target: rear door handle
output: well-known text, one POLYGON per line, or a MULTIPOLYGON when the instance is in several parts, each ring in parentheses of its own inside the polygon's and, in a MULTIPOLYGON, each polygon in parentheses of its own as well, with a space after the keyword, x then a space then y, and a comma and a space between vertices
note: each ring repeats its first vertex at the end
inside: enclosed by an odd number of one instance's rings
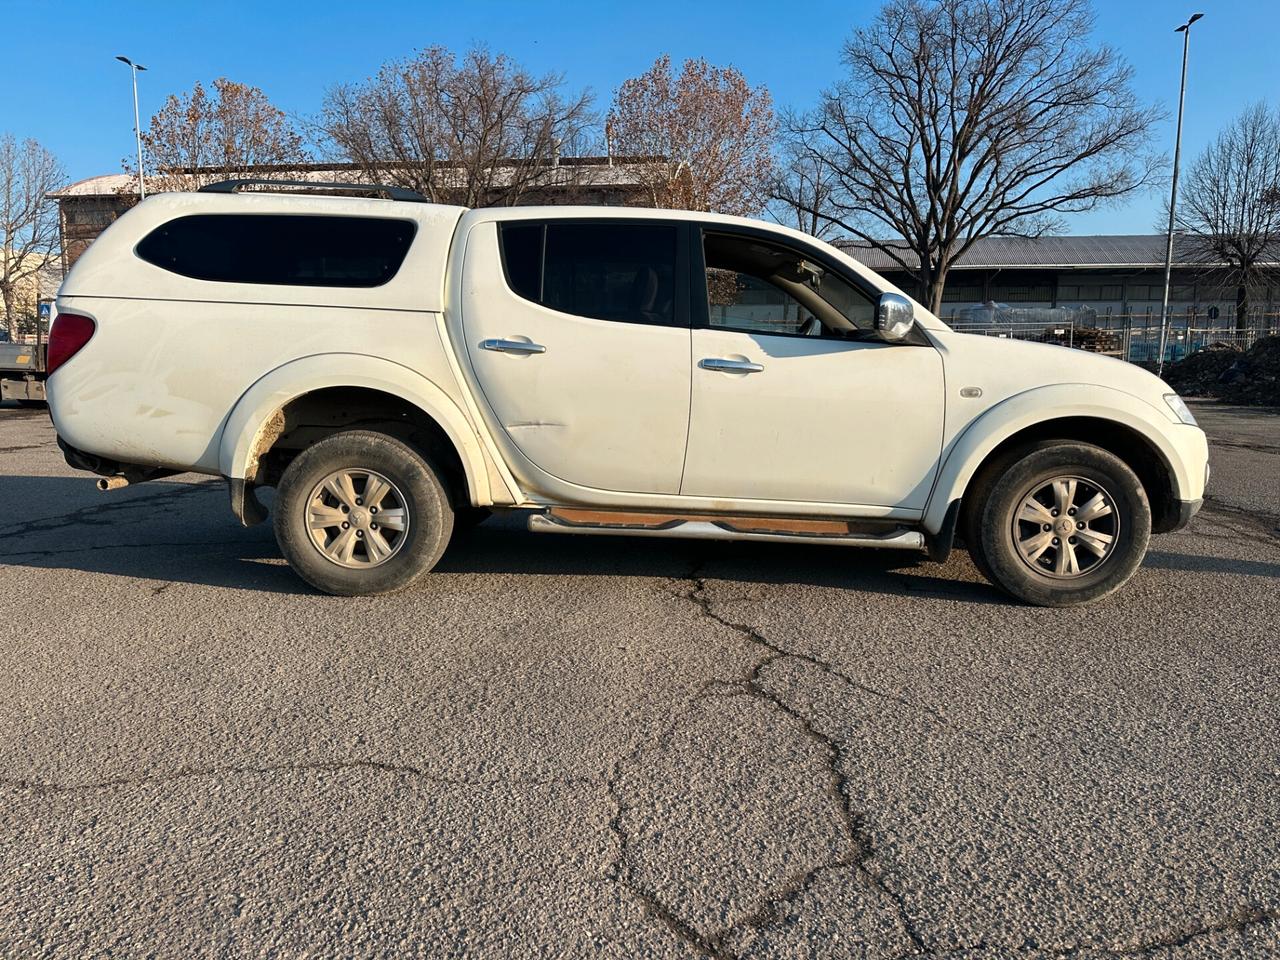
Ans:
POLYGON ((702 369, 739 373, 754 373, 761 372, 765 369, 762 364, 743 360, 735 360, 720 358, 705 358, 698 363, 702 369))
POLYGON ((480 344, 481 348, 487 350, 506 353, 541 354, 546 352, 546 346, 528 341, 496 338, 482 340, 480 344))

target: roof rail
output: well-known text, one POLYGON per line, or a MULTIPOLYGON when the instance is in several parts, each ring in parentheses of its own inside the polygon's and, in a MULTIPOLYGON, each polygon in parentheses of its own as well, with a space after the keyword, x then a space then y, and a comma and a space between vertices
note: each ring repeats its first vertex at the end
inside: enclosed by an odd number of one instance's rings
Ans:
POLYGON ((242 187, 256 185, 266 185, 278 187, 318 189, 317 190, 383 194, 389 200, 426 203, 431 201, 418 192, 404 187, 370 184, 306 181, 298 180, 253 179, 234 179, 208 184, 199 188, 199 192, 226 193, 237 193, 242 187))

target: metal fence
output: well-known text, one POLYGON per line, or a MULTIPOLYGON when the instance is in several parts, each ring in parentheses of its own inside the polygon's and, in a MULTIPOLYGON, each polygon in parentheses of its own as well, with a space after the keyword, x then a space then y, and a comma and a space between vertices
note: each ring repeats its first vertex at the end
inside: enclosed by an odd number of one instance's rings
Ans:
MULTIPOLYGON (((1044 317, 1050 310, 1035 308, 1032 318, 1020 317, 1018 311, 1010 310, 1007 315, 978 320, 954 317, 947 322, 959 332, 1002 338, 1051 343, 1110 355, 1136 362, 1155 362, 1159 356, 1161 331, 1159 319, 1148 313, 1082 317, 1070 311, 1055 319, 1044 317)), ((1253 315, 1244 329, 1237 328, 1233 322, 1189 313, 1171 317, 1165 345, 1165 362, 1172 362, 1209 347, 1233 348, 1244 352, 1263 336, 1280 335, 1280 313, 1253 315)))

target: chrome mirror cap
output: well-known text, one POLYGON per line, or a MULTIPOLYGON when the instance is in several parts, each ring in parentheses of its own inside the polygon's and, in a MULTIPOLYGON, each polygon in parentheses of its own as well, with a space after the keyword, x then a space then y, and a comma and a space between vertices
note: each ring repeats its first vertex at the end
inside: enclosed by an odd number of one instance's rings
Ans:
POLYGON ((912 305, 908 299, 896 293, 883 293, 879 299, 876 313, 875 328, 880 338, 887 342, 899 342, 907 338, 915 324, 912 305))

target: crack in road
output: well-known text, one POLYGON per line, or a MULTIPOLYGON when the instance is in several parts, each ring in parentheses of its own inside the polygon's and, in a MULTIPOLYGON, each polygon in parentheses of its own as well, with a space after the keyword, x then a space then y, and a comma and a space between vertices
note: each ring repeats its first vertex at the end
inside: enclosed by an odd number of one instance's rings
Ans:
POLYGON ((349 760, 345 761, 320 761, 257 766, 187 767, 165 774, 119 777, 83 784, 63 784, 16 778, 0 778, 0 788, 24 792, 39 796, 50 796, 91 793, 121 788, 169 784, 186 780, 215 777, 248 776, 269 776, 282 773, 299 772, 341 773, 362 770, 411 777, 442 785, 490 789, 511 786, 529 787, 548 786, 600 786, 600 779, 592 777, 504 778, 488 780, 441 776, 415 766, 372 760, 349 760))
POLYGON ((250 541, 241 538, 229 540, 158 541, 135 543, 113 543, 76 547, 23 551, 10 551, 3 555, 5 559, 33 559, 105 551, 115 551, 129 549, 208 547, 228 546, 245 547, 250 541))
POLYGON ((873 862, 876 854, 864 818, 854 809, 851 789, 843 769, 846 759, 843 745, 821 730, 805 715, 767 688, 761 676, 771 665, 790 659, 809 664, 861 693, 888 700, 925 715, 940 726, 953 726, 939 711, 856 681, 829 663, 811 655, 786 649, 765 637, 756 628, 730 620, 715 611, 713 600, 706 595, 707 579, 699 574, 699 563, 682 580, 690 585, 673 595, 694 605, 704 617, 735 633, 764 651, 742 678, 734 680, 714 679, 705 683, 656 741, 659 748, 667 744, 697 703, 713 697, 742 696, 757 700, 795 721, 804 737, 816 745, 825 757, 828 798, 836 810, 848 850, 824 862, 789 875, 781 886, 747 915, 708 935, 699 931, 639 880, 631 858, 632 842, 622 822, 629 808, 618 787, 624 768, 652 747, 644 744, 616 763, 605 787, 616 809, 609 825, 618 842, 618 854, 609 874, 638 900, 649 915, 664 924, 679 940, 703 955, 722 960, 735 960, 727 941, 733 935, 748 928, 763 930, 779 926, 786 908, 804 895, 819 876, 834 870, 852 870, 891 904, 904 934, 919 955, 931 952, 903 899, 873 862))
MULTIPOLYGON (((826 872, 851 870, 889 904, 911 948, 894 958, 942 957, 989 949, 989 942, 944 948, 928 942, 903 895, 892 887, 877 858, 864 816, 856 811, 848 778, 846 749, 836 738, 820 730, 809 717, 768 688, 762 674, 771 666, 790 659, 808 664, 858 692, 901 705, 950 730, 957 728, 937 709, 859 682, 821 658, 780 646, 755 627, 729 619, 716 610, 699 563, 680 581, 688 585, 672 594, 696 607, 701 615, 764 651, 739 680, 712 679, 704 683, 654 741, 643 743, 614 764, 604 786, 615 810, 608 825, 617 842, 617 853, 607 876, 626 889, 652 919, 657 920, 677 939, 701 955, 721 960, 738 960, 729 938, 748 929, 767 930, 789 925, 786 913, 826 872), (749 696, 791 719, 825 757, 828 796, 837 813, 848 851, 790 875, 751 912, 710 933, 700 931, 637 875, 633 841, 623 821, 636 806, 624 798, 620 784, 625 768, 653 749, 665 749, 699 703, 713 697, 749 696)), ((1068 958, 1091 954, 1116 957, 1145 957, 1159 950, 1176 948, 1215 933, 1243 932, 1250 927, 1280 921, 1280 911, 1247 904, 1223 919, 1119 948, 1085 943, 1050 949, 1029 940, 1010 948, 1014 953, 1068 958)))
MULTIPOLYGON (((1280 909, 1266 909, 1252 905, 1246 905, 1227 917, 1180 933, 1171 934, 1166 937, 1128 947, 1101 950, 1105 955, 1120 957, 1139 957, 1148 955, 1160 950, 1173 949, 1187 945, 1199 938, 1219 933, 1243 933, 1251 927, 1268 925, 1280 921, 1280 909)), ((1075 949, 1075 953, 1098 949, 1085 946, 1075 949)), ((1075 954, 1059 954, 1070 957, 1075 954)))
POLYGON ((171 506, 175 500, 195 494, 211 492, 216 485, 211 482, 175 485, 171 488, 142 497, 118 501, 111 501, 80 508, 71 512, 0 527, 0 538, 5 538, 50 532, 78 525, 111 527, 116 522, 115 513, 140 508, 155 508, 157 500, 163 500, 165 508, 171 506))
POLYGON ((817 728, 809 718, 762 684, 762 673, 772 665, 788 659, 805 662, 861 693, 893 702, 925 715, 942 726, 951 727, 950 722, 932 707, 919 705, 899 695, 881 691, 853 679, 828 662, 806 653, 790 650, 765 637, 758 628, 728 619, 715 610, 713 601, 707 594, 707 578, 700 575, 697 565, 685 579, 693 586, 676 595, 694 604, 703 616, 734 632, 766 651, 737 685, 740 694, 761 701, 794 720, 805 736, 825 753, 828 778, 828 795, 839 814, 841 829, 851 849, 845 854, 789 877, 780 890, 747 917, 718 934, 713 942, 722 943, 731 932, 742 927, 767 928, 777 924, 785 907, 799 899, 821 873, 836 869, 856 870, 877 892, 891 900, 906 936, 918 950, 928 950, 901 896, 889 887, 883 874, 872 866, 875 851, 863 817, 855 810, 847 777, 844 773, 845 752, 839 741, 817 728))
POLYGON ((760 666, 786 659, 798 660, 808 664, 829 675, 858 692, 880 699, 896 703, 913 711, 927 716, 940 725, 955 730, 954 725, 938 710, 931 706, 917 703, 901 695, 881 690, 854 679, 830 662, 809 654, 786 648, 767 638, 757 629, 747 624, 735 622, 716 612, 713 605, 717 602, 706 595, 707 578, 696 575, 685 578, 693 583, 693 589, 683 592, 677 592, 676 596, 697 606, 704 616, 739 634, 768 651, 768 655, 760 666))

